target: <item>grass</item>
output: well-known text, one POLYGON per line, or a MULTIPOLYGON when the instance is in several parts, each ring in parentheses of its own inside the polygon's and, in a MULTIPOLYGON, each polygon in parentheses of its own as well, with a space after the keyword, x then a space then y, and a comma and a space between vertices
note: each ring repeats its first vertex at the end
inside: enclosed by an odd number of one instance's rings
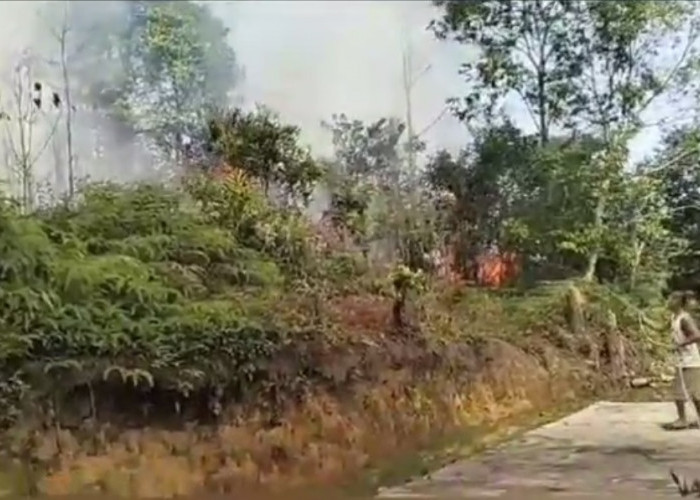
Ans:
MULTIPOLYGON (((570 300, 570 283, 537 289, 493 292, 433 283, 413 289, 407 312, 409 328, 392 325, 393 290, 390 276, 376 276, 352 259, 322 256, 313 248, 310 229, 298 217, 273 210, 243 186, 200 184, 179 193, 148 185, 130 189, 94 185, 77 205, 28 216, 0 206, 0 350, 0 410, 20 425, 9 454, 33 466, 46 492, 74 493, 97 488, 127 496, 152 492, 187 494, 216 479, 223 489, 263 480, 270 484, 337 482, 366 467, 357 484, 362 492, 472 452, 552 405, 545 397, 550 375, 528 343, 532 339, 547 343, 548 330, 570 328, 564 311, 570 300), (74 426, 69 414, 74 408, 87 409, 74 426), (528 403, 534 414, 514 405, 528 403)), ((574 345, 555 351, 564 364, 582 362, 574 345)), ((620 307, 598 300, 596 308, 616 308, 622 330, 633 325, 620 307)), ((606 326, 591 320, 591 332, 600 332, 606 326)))

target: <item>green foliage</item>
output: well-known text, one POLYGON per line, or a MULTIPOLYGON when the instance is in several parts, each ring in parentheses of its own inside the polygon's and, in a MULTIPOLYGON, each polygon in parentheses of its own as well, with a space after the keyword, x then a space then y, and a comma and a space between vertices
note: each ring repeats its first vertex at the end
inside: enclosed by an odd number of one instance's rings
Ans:
POLYGON ((697 160, 699 131, 695 126, 674 129, 665 137, 658 155, 644 167, 644 172, 660 184, 663 197, 669 212, 664 228, 676 238, 686 241, 687 248, 678 250, 673 256, 673 274, 671 285, 674 289, 697 289, 700 284, 700 224, 700 192, 697 188, 700 184, 700 172, 697 160))
POLYGON ((358 246, 365 249, 370 241, 389 237, 393 239, 394 246, 398 246, 397 237, 397 221, 389 220, 387 214, 397 215, 401 197, 401 161, 399 143, 406 126, 397 119, 382 118, 368 125, 359 120, 351 119, 344 114, 333 115, 331 122, 322 122, 323 127, 330 132, 334 148, 334 155, 327 168, 326 187, 330 193, 330 213, 333 223, 338 227, 348 231, 358 246), (384 217, 380 220, 374 215, 378 212, 384 217))
MULTIPOLYGON (((328 124, 335 156, 324 166, 299 144, 300 131, 265 108, 210 113, 226 106, 227 94, 239 76, 223 24, 203 5, 188 1, 109 3, 109 14, 80 56, 72 55, 78 97, 106 113, 127 129, 126 137, 144 134, 178 160, 184 134, 202 140, 205 151, 217 159, 213 175, 189 176, 178 190, 150 185, 123 187, 107 184, 88 186, 73 203, 26 216, 8 204, 0 207, 0 370, 0 405, 12 400, 29 381, 33 388, 103 384, 123 384, 142 390, 170 388, 185 395, 202 388, 258 388, 269 374, 271 356, 308 333, 298 326, 325 325, 321 307, 324 296, 370 290, 394 297, 394 323, 403 328, 409 292, 419 292, 436 300, 432 312, 442 325, 456 318, 451 331, 473 331, 475 324, 526 337, 554 317, 561 321, 562 300, 579 288, 601 304, 586 311, 604 323, 611 314, 621 326, 643 329, 649 326, 646 307, 658 312, 659 294, 673 264, 695 262, 685 248, 700 249, 695 209, 699 181, 693 158, 671 159, 694 149, 696 129, 676 137, 649 170, 629 168, 628 144, 650 102, 661 95, 674 97, 693 87, 698 66, 694 49, 683 51, 679 63, 669 66, 662 49, 670 32, 695 40, 695 10, 689 2, 437 1, 443 15, 431 25, 438 37, 478 46, 477 58, 460 69, 470 86, 465 99, 451 101, 459 117, 469 122, 474 140, 456 156, 441 151, 428 163, 425 178, 417 179, 405 153, 419 141, 404 137, 405 123, 390 117, 368 124, 336 114, 328 124), (456 244, 464 264, 492 245, 522 255, 527 266, 555 265, 587 280, 528 291, 528 297, 460 289, 466 298, 450 311, 426 277, 434 250, 456 244), (356 248, 321 257, 311 243, 319 239, 299 210, 322 178, 330 195, 330 219, 353 238, 356 248), (528 136, 498 114, 501 103, 507 96, 518 95, 531 114, 538 133, 528 136), (370 248, 376 243, 391 248, 393 273, 371 284, 370 248), (315 304, 308 311, 298 306, 309 298, 315 304), (283 204, 269 201, 281 189, 283 204), (287 300, 298 305, 280 314, 287 300)), ((84 10, 71 8, 71 28, 81 43, 97 5, 88 3, 84 10)), ((373 315, 353 312, 355 322, 373 315)))
POLYGON ((686 91, 687 79, 697 74, 698 54, 695 47, 698 34, 695 24, 697 20, 697 9, 693 2, 680 1, 658 2, 649 0, 636 2, 585 2, 581 26, 589 29, 588 35, 578 35, 586 53, 592 56, 589 65, 592 71, 605 71, 609 83, 602 85, 594 83, 590 80, 579 83, 579 92, 582 98, 582 111, 592 123, 605 128, 639 123, 642 113, 655 98, 662 94, 673 96, 686 91), (670 62, 668 56, 673 53, 670 62))
POLYGON ((670 259, 684 248, 682 239, 670 232, 668 225, 670 214, 663 192, 663 183, 641 171, 631 172, 626 168, 627 156, 625 135, 608 145, 592 136, 564 140, 553 137, 546 146, 539 146, 534 138, 525 136, 510 126, 488 130, 456 159, 444 152, 437 155, 428 166, 428 180, 436 189, 446 191, 452 195, 450 229, 458 238, 461 255, 474 255, 494 241, 502 248, 512 249, 568 271, 565 275, 580 275, 618 283, 629 290, 653 285, 656 295, 661 291, 668 276, 670 259))
POLYGON ((266 195, 272 185, 276 183, 284 189, 287 195, 293 198, 299 197, 307 202, 315 184, 322 176, 322 169, 311 157, 309 151, 299 145, 299 129, 295 126, 282 124, 274 113, 264 108, 259 108, 255 112, 245 113, 240 110, 234 110, 210 121, 210 138, 213 148, 229 165, 241 169, 255 178, 261 181, 266 195))
POLYGON ((485 132, 478 133, 474 146, 455 160, 445 154, 435 157, 429 168, 431 184, 454 195, 453 224, 467 248, 495 243, 501 248, 514 248, 534 260, 582 274, 587 278, 618 282, 630 289, 654 285, 657 295, 669 273, 671 260, 683 250, 685 235, 670 230, 669 200, 663 196, 664 184, 640 171, 628 172, 628 142, 640 128, 642 115, 659 95, 674 98, 691 93, 697 72, 697 7, 691 2, 566 2, 555 0, 541 2, 513 1, 436 2, 442 14, 430 24, 437 38, 475 44, 479 50, 475 60, 462 65, 461 72, 470 83, 470 93, 463 101, 453 100, 458 116, 464 120, 486 118, 485 132), (498 125, 496 112, 507 95, 516 95, 524 102, 537 129, 537 139, 526 137, 507 123, 498 125), (570 138, 552 137, 553 127, 562 127, 570 138))
POLYGON ((449 193, 454 201, 449 219, 449 228, 460 235, 460 239, 467 242, 468 250, 486 246, 491 241, 504 241, 502 232, 504 223, 516 208, 520 211, 524 207, 516 207, 516 199, 532 195, 533 191, 524 189, 528 183, 535 188, 541 185, 541 167, 531 168, 536 145, 532 138, 525 136, 509 123, 501 127, 495 127, 481 131, 472 146, 464 151, 456 158, 444 151, 437 153, 428 164, 426 175, 428 183, 436 190, 449 193))
POLYGON ((329 170, 326 180, 326 187, 330 193, 330 217, 335 226, 348 230, 357 245, 364 245, 368 239, 370 230, 370 205, 376 193, 371 184, 329 170))
POLYGON ((439 39, 453 38, 459 42, 475 44, 481 52, 477 61, 462 64, 460 72, 471 85, 472 91, 462 101, 452 100, 462 119, 473 119, 482 111, 490 118, 506 93, 514 89, 527 105, 537 126, 542 143, 549 139, 549 130, 554 123, 575 111, 577 106, 575 80, 584 73, 584 61, 579 54, 576 24, 581 2, 567 2, 559 1, 533 2, 513 0, 468 2, 452 1, 435 1, 436 5, 444 10, 443 16, 430 25, 439 39))
POLYGON ((349 253, 344 254, 337 254, 328 259, 327 264, 329 270, 329 274, 341 280, 349 281, 356 277, 361 276, 366 270, 366 263, 355 254, 349 253))
MULTIPOLYGON (((86 103, 110 115, 122 126, 120 132, 132 139, 134 134, 142 134, 154 142, 168 158, 181 153, 183 133, 197 138, 204 129, 211 110, 227 102, 229 92, 242 76, 233 50, 228 44, 228 31, 220 19, 213 15, 209 6, 190 1, 97 2, 87 1, 69 9, 67 18, 69 63, 73 84, 74 100, 86 103)), ((53 21, 62 18, 55 10, 64 8, 60 2, 41 7, 45 19, 53 21)), ((52 25, 53 31, 61 31, 52 25)))
POLYGON ((692 2, 680 1, 595 2, 550 0, 537 2, 522 0, 464 2, 439 0, 433 3, 442 10, 442 15, 430 24, 437 38, 475 44, 479 51, 476 61, 463 63, 459 71, 470 84, 470 92, 465 98, 452 101, 459 117, 467 121, 483 115, 489 122, 507 94, 513 92, 524 102, 537 129, 540 144, 548 143, 553 126, 576 128, 584 122, 607 133, 612 129, 638 122, 641 113, 659 94, 672 95, 683 90, 697 70, 695 7, 692 2), (666 55, 677 48, 679 57, 670 64, 666 55), (672 48, 667 45, 671 37, 675 40, 672 48))
POLYGON ((72 366, 62 379, 63 388, 104 380, 150 387, 181 387, 183 374, 194 370, 205 374, 197 379, 199 386, 222 382, 237 384, 257 380, 260 364, 279 346, 286 331, 269 316, 269 306, 257 307, 254 296, 282 289, 314 260, 304 261, 300 256, 311 255, 300 219, 279 213, 254 194, 250 185, 197 179, 178 192, 154 186, 121 187, 97 184, 86 189, 74 207, 63 206, 37 215, 24 216, 8 205, 0 209, 0 309, 0 372, 10 377, 18 368, 34 385, 68 362, 72 366), (240 302, 239 291, 246 291, 246 301, 240 302))
POLYGON ((333 116, 330 122, 323 122, 322 125, 331 133, 335 152, 334 165, 337 172, 354 178, 363 177, 375 180, 383 186, 396 181, 398 173, 400 157, 399 142, 405 130, 405 124, 394 118, 382 118, 368 125, 359 120, 352 120, 343 114, 333 116))
POLYGON ((405 294, 409 291, 414 290, 420 290, 424 289, 426 285, 425 280, 425 275, 420 271, 414 271, 404 265, 400 265, 393 269, 390 276, 390 280, 397 294, 405 294))
POLYGON ((331 121, 322 123, 331 134, 334 147, 334 156, 329 165, 326 185, 331 195, 330 213, 333 221, 337 226, 348 230, 357 245, 366 251, 371 241, 390 246, 394 255, 402 262, 414 269, 426 267, 425 257, 441 239, 442 232, 438 222, 441 218, 435 209, 432 190, 428 189, 412 173, 403 168, 405 157, 409 147, 416 148, 419 144, 400 144, 406 125, 396 118, 382 118, 368 125, 359 120, 352 120, 343 114, 333 116, 331 121))

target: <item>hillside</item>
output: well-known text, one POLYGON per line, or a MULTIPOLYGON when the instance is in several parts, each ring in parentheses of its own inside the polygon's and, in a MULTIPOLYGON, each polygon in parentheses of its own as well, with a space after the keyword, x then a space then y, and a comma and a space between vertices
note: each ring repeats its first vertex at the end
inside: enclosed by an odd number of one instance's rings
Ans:
POLYGON ((314 231, 301 217, 274 209, 244 177, 216 181, 195 177, 179 190, 145 185, 129 188, 106 185, 89 186, 76 204, 24 216, 9 205, 2 207, 0 261, 2 265, 2 413, 9 441, 6 454, 31 465, 36 488, 47 493, 75 493, 97 487, 116 494, 191 493, 203 487, 225 490, 232 481, 337 481, 395 453, 428 444, 441 433, 534 408, 546 408, 623 382, 632 370, 643 370, 651 352, 640 336, 638 311, 605 289, 593 285, 562 283, 525 290, 484 291, 446 283, 402 267, 384 275, 366 266, 360 254, 327 254, 314 244, 314 231), (125 469, 136 458, 141 466, 125 469))
MULTIPOLYGON (((666 297, 669 291, 700 289, 699 121, 675 119, 698 108, 700 2, 590 2, 436 2, 424 23, 437 40, 476 49, 469 61, 446 59, 464 84, 428 113, 435 121, 419 124, 413 83, 425 72, 411 66, 410 46, 403 55, 403 94, 374 110, 348 81, 330 82, 327 68, 317 65, 318 97, 351 109, 324 109, 327 155, 309 147, 296 120, 264 106, 235 107, 254 100, 226 23, 209 4, 186 1, 154 2, 80 2, 41 3, 42 34, 52 41, 18 48, 4 70, 10 86, 0 102, 2 199, 0 210, 0 492, 151 497, 240 492, 243 487, 270 489, 342 484, 377 472, 448 440, 452 445, 482 426, 508 427, 628 386, 631 377, 659 370, 668 351, 666 297), (653 108, 659 124, 675 124, 642 162, 636 149, 653 108), (463 127, 459 152, 424 134, 449 114, 463 127), (90 184, 89 178, 120 180, 115 184, 90 184), (311 212, 322 220, 315 226, 303 215, 311 212)), ((288 93, 282 77, 271 85, 302 117, 322 120, 311 103, 288 93)), ((366 67, 348 68, 342 54, 335 54, 341 70, 350 69, 378 89, 371 53, 366 67)), ((286 56, 290 47, 260 30, 266 49, 286 56)), ((303 78, 289 53, 290 77, 303 78)))

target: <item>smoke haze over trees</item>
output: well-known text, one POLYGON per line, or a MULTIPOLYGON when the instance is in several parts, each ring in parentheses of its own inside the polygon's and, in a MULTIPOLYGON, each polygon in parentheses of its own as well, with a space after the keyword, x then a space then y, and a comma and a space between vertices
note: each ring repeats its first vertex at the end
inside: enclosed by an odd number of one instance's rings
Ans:
MULTIPOLYGON (((377 386, 387 372, 407 372, 393 382, 402 389, 427 379, 446 383, 431 389, 454 402, 468 399, 443 387, 468 390, 483 374, 465 365, 490 353, 488 341, 538 361, 549 347, 588 372, 599 371, 602 356, 620 381, 628 367, 615 355, 627 341, 631 356, 660 357, 657 343, 667 337, 665 295, 672 289, 700 289, 700 3, 688 1, 488 0, 419 2, 198 2, 188 1, 0 2, 0 24, 6 40, 0 47, 0 427, 27 422, 50 434, 117 415, 136 427, 157 421, 215 423, 249 405, 267 429, 280 430, 281 415, 309 396, 377 386)), ((178 455, 179 465, 248 466, 255 459, 281 474, 275 460, 294 462, 293 453, 273 439, 264 453, 233 456, 226 442, 200 462, 178 455)), ((46 474, 72 473, 72 460, 57 446, 43 457, 46 474)), ((420 395, 400 411, 428 429, 420 395)), ((348 449, 359 432, 313 452, 326 464, 325 449, 348 449)), ((193 474, 187 489, 199 487, 206 476, 193 474)), ((105 483, 113 467, 107 466, 93 482, 105 483)), ((337 419, 328 434, 352 428, 337 419)), ((492 364, 511 368, 508 356, 492 364)))

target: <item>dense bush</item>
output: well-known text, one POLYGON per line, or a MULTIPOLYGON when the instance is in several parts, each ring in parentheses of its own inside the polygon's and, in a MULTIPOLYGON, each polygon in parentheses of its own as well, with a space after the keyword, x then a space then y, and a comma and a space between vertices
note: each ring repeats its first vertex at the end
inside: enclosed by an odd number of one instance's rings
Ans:
POLYGON ((259 375, 260 362, 270 356, 295 329, 270 312, 277 293, 314 271, 308 229, 299 217, 274 210, 245 180, 212 181, 198 177, 179 190, 144 185, 126 188, 107 184, 88 187, 77 203, 34 215, 21 215, 11 204, 0 207, 0 368, 8 381, 13 373, 35 388, 42 387, 60 372, 63 393, 74 387, 118 379, 139 386, 191 391, 198 387, 252 383, 259 375))

